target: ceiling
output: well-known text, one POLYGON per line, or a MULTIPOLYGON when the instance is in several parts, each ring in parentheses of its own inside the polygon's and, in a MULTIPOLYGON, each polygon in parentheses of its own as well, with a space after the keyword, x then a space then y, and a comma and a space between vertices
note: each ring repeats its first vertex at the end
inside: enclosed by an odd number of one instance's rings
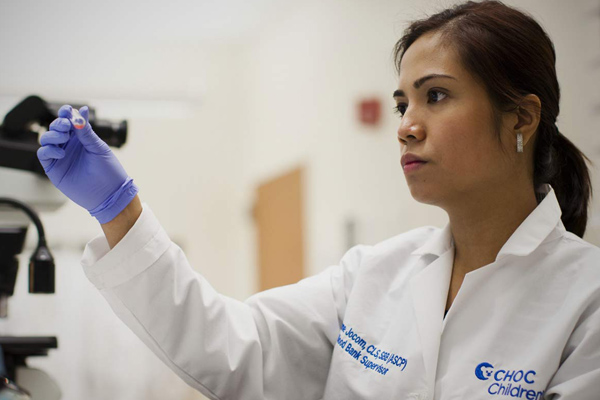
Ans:
POLYGON ((27 37, 43 40, 45 36, 60 37, 66 40, 102 34, 104 40, 114 41, 126 37, 130 40, 146 41, 151 40, 190 40, 237 39, 290 9, 296 2, 276 0, 216 0, 122 1, 112 0, 81 2, 66 0, 45 1, 41 0, 3 0, 0 4, 0 41, 14 40, 16 34, 20 32, 27 37))
POLYGON ((190 90, 197 92, 195 87, 203 84, 205 66, 215 60, 203 50, 215 45, 244 43, 259 34, 262 28, 291 14, 298 4, 287 0, 217 0, 121 1, 113 0, 78 2, 67 0, 1 0, 0 5, 0 52, 3 61, 0 65, 0 97, 21 97, 34 91, 38 94, 56 97, 72 98, 75 93, 85 93, 86 97, 155 98, 179 99, 187 97, 190 90))

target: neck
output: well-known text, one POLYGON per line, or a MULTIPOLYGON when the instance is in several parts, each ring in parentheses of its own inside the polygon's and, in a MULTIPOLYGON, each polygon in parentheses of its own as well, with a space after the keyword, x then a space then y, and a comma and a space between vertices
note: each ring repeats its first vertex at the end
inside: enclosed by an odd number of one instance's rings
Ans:
POLYGON ((505 190, 492 190, 487 193, 479 193, 474 196, 467 196, 470 201, 462 201, 455 207, 447 209, 455 247, 454 272, 462 275, 494 262, 500 250, 513 233, 537 206, 537 200, 532 186, 530 190, 505 190))

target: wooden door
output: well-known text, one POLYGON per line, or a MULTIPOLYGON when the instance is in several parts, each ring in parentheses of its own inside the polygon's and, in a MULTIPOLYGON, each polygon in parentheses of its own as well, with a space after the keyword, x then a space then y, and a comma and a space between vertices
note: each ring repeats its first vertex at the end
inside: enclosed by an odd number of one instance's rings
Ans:
POLYGON ((297 282, 304 277, 303 206, 302 175, 302 169, 299 168, 260 185, 257 190, 257 200, 254 206, 254 214, 257 231, 259 266, 259 287, 260 291, 297 282))

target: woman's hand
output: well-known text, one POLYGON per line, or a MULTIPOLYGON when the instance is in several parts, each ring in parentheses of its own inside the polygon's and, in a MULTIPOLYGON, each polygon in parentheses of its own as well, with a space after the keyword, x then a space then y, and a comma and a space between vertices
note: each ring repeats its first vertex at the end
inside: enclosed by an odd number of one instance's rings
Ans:
POLYGON ((51 182, 63 193, 73 201, 87 210, 103 224, 108 222, 115 218, 131 201, 136 196, 138 189, 106 143, 100 139, 89 124, 89 110, 87 106, 81 108, 80 113, 87 123, 80 129, 76 129, 71 122, 72 116, 72 106, 64 105, 59 109, 58 116, 49 126, 50 130, 42 135, 40 140, 41 146, 37 153, 38 158, 51 182))

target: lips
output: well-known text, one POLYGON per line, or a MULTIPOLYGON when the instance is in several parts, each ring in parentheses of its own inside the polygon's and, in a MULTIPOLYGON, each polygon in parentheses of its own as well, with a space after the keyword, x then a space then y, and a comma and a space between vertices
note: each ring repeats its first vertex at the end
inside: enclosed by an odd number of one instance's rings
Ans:
POLYGON ((426 160, 424 160, 418 156, 412 153, 405 153, 401 158, 401 162, 402 166, 405 166, 411 163, 420 162, 426 162, 426 160))
POLYGON ((410 173, 417 170, 421 169, 426 162, 418 161, 415 161, 407 163, 403 166, 403 171, 406 173, 410 173))

